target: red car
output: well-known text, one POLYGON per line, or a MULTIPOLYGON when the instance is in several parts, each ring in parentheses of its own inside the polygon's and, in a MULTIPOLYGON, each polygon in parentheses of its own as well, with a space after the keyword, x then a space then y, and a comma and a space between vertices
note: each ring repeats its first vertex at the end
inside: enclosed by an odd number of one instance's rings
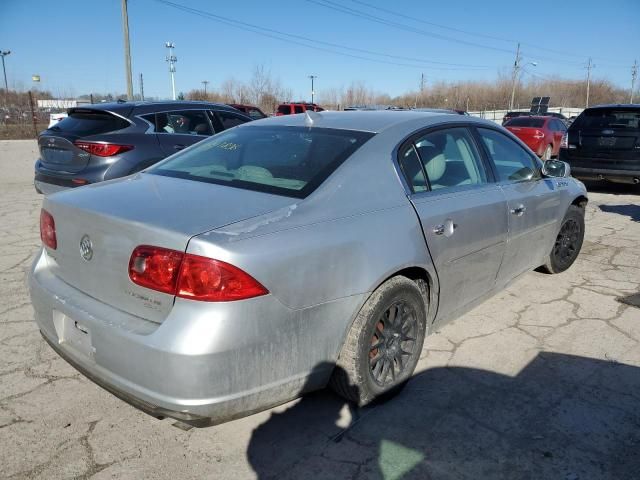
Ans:
POLYGON ((314 103, 293 102, 291 103, 284 103, 279 105, 276 112, 276 116, 303 113, 308 110, 317 112, 324 111, 324 109, 314 103))
POLYGON ((562 138, 567 129, 564 123, 559 119, 549 116, 523 116, 514 118, 505 123, 504 127, 519 138, 532 150, 540 157, 545 160, 558 156, 562 138))

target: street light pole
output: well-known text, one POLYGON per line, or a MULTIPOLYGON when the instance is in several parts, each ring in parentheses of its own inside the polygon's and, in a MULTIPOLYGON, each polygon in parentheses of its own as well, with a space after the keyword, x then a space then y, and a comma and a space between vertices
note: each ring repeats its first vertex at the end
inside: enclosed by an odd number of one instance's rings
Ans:
POLYGON ((206 80, 201 82, 203 84, 204 88, 204 92, 205 100, 207 100, 207 86, 210 82, 206 80))
POLYGON ((589 106, 589 102, 590 86, 591 70, 596 66, 592 63, 592 59, 590 56, 588 60, 587 71, 587 80, 586 101, 586 108, 590 107, 589 106))
POLYGON ((175 68, 175 64, 177 61, 177 57, 173 55, 173 50, 176 46, 170 42, 166 42, 165 47, 169 49, 169 54, 166 58, 166 60, 169 64, 169 70, 171 78, 172 90, 172 100, 176 100, 175 78, 174 75, 176 70, 175 68))
POLYGON ((630 104, 633 104, 633 100, 634 94, 635 83, 638 73, 638 66, 637 61, 638 60, 634 61, 634 65, 632 67, 632 76, 631 89, 630 100, 630 104))
POLYGON ((319 77, 315 76, 317 75, 310 75, 307 77, 311 79, 311 102, 313 105, 314 101, 314 93, 315 95, 314 86, 314 79, 319 77))
POLYGON ((122 0, 122 16, 124 40, 125 73, 126 74, 127 90, 127 98, 129 101, 133 100, 133 86, 131 68, 131 58, 130 51, 129 32, 128 17, 127 0, 122 0))
POLYGON ((5 56, 9 55, 12 52, 8 50, 6 51, 0 51, 0 55, 2 58, 2 62, 4 78, 5 88, 5 92, 8 92, 8 85, 6 73, 5 62, 5 56))

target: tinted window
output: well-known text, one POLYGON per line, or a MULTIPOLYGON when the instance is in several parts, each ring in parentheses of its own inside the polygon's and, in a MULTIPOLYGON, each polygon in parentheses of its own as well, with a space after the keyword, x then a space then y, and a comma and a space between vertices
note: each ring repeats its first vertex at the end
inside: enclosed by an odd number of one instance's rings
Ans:
POLYGON ((294 108, 294 113, 296 114, 300 113, 304 113, 304 110, 302 105, 295 105, 294 108))
POLYGON ((246 126, 224 132, 160 163, 147 172, 162 175, 212 183, 303 198, 314 190, 346 159, 371 137, 372 133, 320 128, 290 127, 281 126, 265 127, 246 126))
POLYGON ((496 168, 498 175, 499 181, 517 181, 530 180, 536 176, 537 166, 530 154, 521 146, 503 134, 490 129, 478 128, 479 133, 491 159, 496 168))
POLYGON ((255 120, 258 119, 266 118, 266 114, 265 116, 260 110, 256 109, 249 109, 248 114, 250 117, 251 118, 255 120))
POLYGON ((221 111, 216 112, 220 119, 225 130, 247 122, 246 118, 242 116, 235 114, 231 112, 221 111))
POLYGON ((432 190, 465 185, 483 184, 487 182, 486 172, 470 135, 465 128, 454 128, 429 133, 417 140, 415 146, 426 171, 428 180, 432 190))
POLYGON ((638 131, 640 120, 640 109, 617 109, 599 108, 597 109, 587 109, 575 120, 572 126, 576 128, 585 129, 593 128, 598 129, 625 129, 638 131))
POLYGON ((96 111, 88 111, 84 112, 76 112, 72 113, 52 127, 51 130, 73 133, 80 136, 88 136, 106 133, 125 128, 131 125, 125 120, 112 114, 96 111))
POLYGON ((200 110, 186 110, 184 111, 177 111, 158 113, 154 115, 149 115, 142 117, 154 124, 154 132, 159 133, 201 135, 210 135, 213 133, 209 122, 205 112, 200 110))
POLYGON ((564 123, 562 121, 558 120, 553 120, 552 127, 552 129, 557 131, 562 132, 566 131, 566 127, 564 123))
POLYGON ((278 113, 280 113, 286 115, 291 113, 291 109, 290 105, 280 105, 278 108, 278 113))
POLYGON ((409 144, 400 151, 399 158, 400 166, 407 181, 413 192, 419 192, 428 190, 422 166, 413 144, 409 144))
POLYGON ((541 128, 544 126, 545 119, 539 119, 527 117, 517 117, 508 121, 504 126, 524 127, 541 128))

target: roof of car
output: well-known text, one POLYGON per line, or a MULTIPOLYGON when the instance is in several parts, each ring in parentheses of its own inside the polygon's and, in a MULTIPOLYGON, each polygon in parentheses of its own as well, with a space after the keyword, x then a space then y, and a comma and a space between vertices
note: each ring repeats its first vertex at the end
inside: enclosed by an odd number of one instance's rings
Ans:
POLYGON ((588 107, 587 106, 588 109, 609 108, 640 108, 640 104, 603 104, 599 105, 596 105, 588 107))
POLYGON ((102 110, 120 114, 126 116, 135 109, 135 114, 146 113, 150 113, 165 109, 172 109, 202 107, 215 107, 218 109, 233 111, 234 109, 224 104, 200 101, 156 101, 152 102, 146 101, 120 102, 99 103, 83 105, 72 110, 85 109, 102 110))
MULTIPOLYGON (((284 115, 256 121, 251 124, 256 126, 260 125, 314 126, 325 128, 365 131, 378 133, 388 128, 407 122, 415 121, 419 119, 432 120, 434 124, 436 119, 460 120, 460 116, 437 112, 419 112, 406 110, 396 111, 389 110, 369 111, 352 111, 346 112, 326 111, 320 112, 313 112, 309 114, 284 115)), ((478 120, 483 123, 484 121, 465 116, 464 121, 471 121, 478 120)))

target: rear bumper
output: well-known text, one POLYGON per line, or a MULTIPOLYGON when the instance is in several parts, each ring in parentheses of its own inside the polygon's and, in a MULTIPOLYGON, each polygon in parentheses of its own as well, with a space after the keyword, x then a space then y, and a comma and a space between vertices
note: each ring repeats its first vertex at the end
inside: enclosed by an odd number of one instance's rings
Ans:
POLYGON ((90 297, 62 281, 47 269, 46 253, 40 253, 29 276, 29 286, 37 324, 48 343, 66 360, 90 379, 132 405, 156 417, 168 416, 199 425, 220 423, 277 405, 297 397, 303 392, 322 388, 328 380, 353 310, 357 310, 360 299, 350 297, 299 311, 289 310, 271 295, 244 301, 215 304, 178 299, 169 315, 161 325, 126 313, 90 297))
POLYGON ((640 183, 640 169, 636 170, 619 170, 596 168, 591 168, 579 167, 571 165, 571 172, 572 176, 584 180, 605 180, 617 183, 637 184, 640 183))

